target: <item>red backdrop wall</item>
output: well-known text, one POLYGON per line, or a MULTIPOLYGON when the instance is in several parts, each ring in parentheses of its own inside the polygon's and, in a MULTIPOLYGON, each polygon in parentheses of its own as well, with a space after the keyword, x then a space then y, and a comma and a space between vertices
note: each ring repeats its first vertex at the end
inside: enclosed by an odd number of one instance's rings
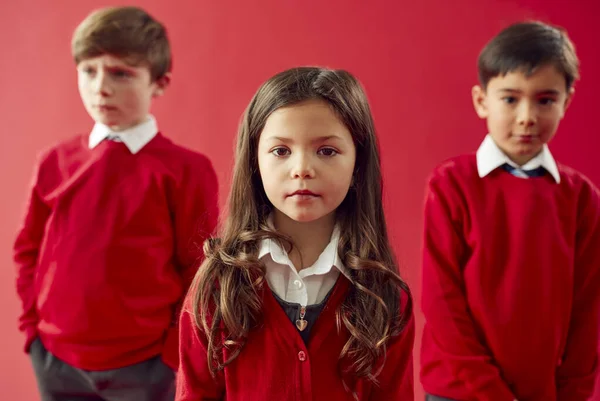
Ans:
MULTIPOLYGON (((508 23, 523 19, 537 18, 567 27, 582 59, 582 80, 577 87, 575 100, 551 147, 556 157, 586 173, 600 186, 600 169, 596 163, 600 146, 600 133, 594 124, 600 90, 600 56, 597 20, 600 15, 600 2, 584 0, 473 0, 319 1, 309 0, 247 1, 149 0, 128 3, 145 7, 168 26, 174 50, 174 79, 166 96, 158 101, 153 110, 163 131, 177 141, 210 155, 218 171, 223 202, 228 190, 234 136, 241 113, 259 84, 277 71, 296 65, 320 65, 351 70, 364 83, 371 101, 381 143, 386 188, 385 203, 392 238, 404 271, 418 301, 420 297, 420 269, 421 206, 425 178, 434 165, 452 155, 475 149, 486 132, 484 124, 475 117, 470 100, 470 88, 476 81, 476 56, 486 41, 508 23)), ((69 54, 70 36, 77 23, 94 8, 115 4, 100 0, 78 0, 43 1, 22 0, 0 4, 0 142, 0 177, 2 206, 0 210, 0 337, 3 357, 0 366, 1 399, 38 401, 31 365, 22 351, 22 338, 15 328, 19 304, 16 296, 10 247, 19 221, 35 155, 42 148, 71 135, 89 130, 92 123, 82 107, 77 93, 75 69, 69 54)), ((418 335, 422 326, 422 316, 417 311, 418 335)), ((422 400, 422 392, 418 385, 417 399, 422 400)))

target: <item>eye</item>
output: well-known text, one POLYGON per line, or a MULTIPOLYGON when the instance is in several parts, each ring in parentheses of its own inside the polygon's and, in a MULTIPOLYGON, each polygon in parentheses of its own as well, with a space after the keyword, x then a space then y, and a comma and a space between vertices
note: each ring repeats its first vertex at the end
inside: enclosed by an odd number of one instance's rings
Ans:
POLYGON ((269 152, 273 154, 273 155, 277 157, 281 157, 289 155, 290 152, 289 149, 288 149, 284 147, 276 147, 269 152))
POLYGON ((124 78, 132 76, 133 75, 129 72, 125 70, 120 69, 116 69, 112 71, 113 76, 114 76, 118 78, 124 78))
POLYGON ((86 66, 82 68, 81 71, 87 75, 91 75, 95 73, 95 69, 94 68, 89 66, 86 66))
POLYGON ((508 96, 501 99, 508 104, 513 104, 517 101, 516 97, 512 96, 508 96))
POLYGON ((555 103, 557 101, 553 98, 541 98, 538 100, 541 105, 550 105, 555 103))
POLYGON ((334 156, 338 154, 339 152, 336 150, 332 148, 328 147, 324 147, 324 148, 319 149, 317 153, 322 155, 325 156, 334 156))

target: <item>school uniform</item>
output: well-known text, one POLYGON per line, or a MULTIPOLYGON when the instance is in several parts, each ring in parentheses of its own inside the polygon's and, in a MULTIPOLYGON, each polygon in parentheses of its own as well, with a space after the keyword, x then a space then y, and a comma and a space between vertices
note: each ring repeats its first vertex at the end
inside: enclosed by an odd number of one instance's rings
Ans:
MULTIPOLYGON (((236 359, 213 378, 207 366, 207 338, 195 325, 192 310, 192 299, 188 297, 181 317, 180 370, 177 379, 176 401, 190 401, 224 399, 231 401, 294 400, 353 401, 353 395, 345 389, 339 371, 338 358, 350 335, 343 325, 338 332, 335 314, 350 290, 349 274, 337 252, 339 232, 336 228, 328 245, 313 265, 298 272, 284 250, 276 240, 262 240, 258 256, 266 270, 266 283, 259 291, 263 307, 263 315, 259 325, 250 332, 244 346, 236 359)), ((388 344, 385 365, 376 385, 366 380, 358 381, 356 389, 360 400, 381 400, 386 399, 413 400, 413 387, 412 348, 414 336, 414 323, 411 319, 405 330, 388 344)), ((231 351, 224 349, 224 358, 228 358, 231 351)))
POLYGON ((453 158, 439 165, 433 172, 428 182, 425 202, 422 306, 425 319, 421 351, 421 381, 427 394, 445 399, 467 401, 511 401, 515 399, 528 401, 585 400, 592 395, 596 375, 600 289, 600 192, 587 178, 573 169, 555 162, 546 145, 538 156, 522 167, 513 164, 488 135, 476 153, 453 158))
POLYGON ((17 289, 23 305, 19 328, 26 334, 25 351, 31 353, 41 390, 52 380, 52 394, 44 396, 44 400, 70 400, 70 392, 85 394, 78 384, 70 387, 74 379, 86 381, 90 400, 105 393, 107 388, 123 388, 120 396, 106 396, 103 400, 165 400, 154 394, 142 395, 136 385, 120 382, 133 375, 132 366, 140 364, 140 376, 152 372, 170 382, 170 399, 173 398, 173 371, 178 367, 178 340, 177 317, 183 297, 198 267, 202 243, 213 231, 217 218, 217 180, 210 161, 203 155, 176 145, 159 132, 154 118, 150 117, 147 121, 126 131, 114 132, 104 125, 96 124, 90 135, 81 135, 61 143, 45 152, 37 165, 25 218, 14 245, 14 259, 17 265, 17 289), (67 371, 61 391, 54 386, 61 381, 54 374, 67 371), (122 394, 131 390, 133 395, 123 398, 122 394), (36 339, 35 353, 30 349, 36 339), (102 377, 97 384, 97 371, 102 377), (64 365, 54 370, 50 367, 64 365))

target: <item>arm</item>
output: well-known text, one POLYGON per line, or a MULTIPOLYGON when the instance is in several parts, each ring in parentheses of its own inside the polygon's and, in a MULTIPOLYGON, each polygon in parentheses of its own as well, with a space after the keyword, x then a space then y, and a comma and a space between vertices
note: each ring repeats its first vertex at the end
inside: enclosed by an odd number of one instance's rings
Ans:
POLYGON ((225 395, 225 387, 223 381, 222 374, 213 379, 208 367, 207 352, 207 339, 195 324, 192 312, 192 297, 190 293, 186 299, 185 306, 182 312, 179 326, 180 362, 179 370, 176 379, 176 401, 214 401, 223 400, 225 395))
POLYGON ((466 245, 461 237, 460 229, 460 212, 452 211, 447 198, 454 195, 456 199, 460 199, 455 189, 448 186, 441 187, 435 176, 430 180, 425 199, 423 269, 422 306, 427 325, 445 361, 451 368, 457 378, 462 381, 474 397, 481 401, 513 401, 515 397, 503 379, 488 349, 479 339, 483 337, 478 331, 471 317, 466 297, 461 269, 463 256, 466 252, 466 245))
POLYGON ((593 395, 598 362, 598 355, 600 300, 600 192, 590 185, 584 197, 583 211, 579 216, 575 252, 574 295, 569 331, 561 365, 557 368, 557 381, 558 401, 586 401, 593 395))
MULTIPOLYGON (((175 242, 175 257, 176 265, 182 281, 183 295, 187 292, 196 272, 202 261, 202 247, 204 242, 213 232, 216 226, 218 217, 218 186, 216 174, 209 160, 203 156, 195 161, 194 167, 189 169, 180 180, 177 188, 173 189, 171 205, 175 242)), ((176 371, 178 364, 178 342, 177 321, 181 307, 181 303, 175 307, 173 325, 169 328, 166 336, 163 354, 163 360, 176 371)))
POLYGON ((51 212, 50 207, 44 203, 38 191, 38 172, 36 171, 29 197, 24 218, 13 246, 13 257, 16 268, 16 284, 17 292, 22 304, 22 312, 19 318, 19 330, 25 333, 26 339, 24 348, 25 352, 29 352, 29 347, 37 335, 37 328, 38 318, 36 304, 37 297, 34 284, 40 247, 44 237, 45 227, 51 212))
POLYGON ((413 349, 415 330, 414 316, 412 314, 404 330, 395 338, 391 341, 387 350, 385 363, 383 369, 377 379, 379 384, 373 387, 373 390, 370 396, 370 400, 414 400, 413 349))

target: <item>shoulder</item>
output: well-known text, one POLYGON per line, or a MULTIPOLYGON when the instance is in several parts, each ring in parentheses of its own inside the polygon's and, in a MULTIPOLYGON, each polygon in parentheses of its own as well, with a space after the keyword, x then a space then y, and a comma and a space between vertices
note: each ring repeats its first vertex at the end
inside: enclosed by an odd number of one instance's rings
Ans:
POLYGON ((209 165, 211 164, 210 160, 205 154, 176 143, 162 134, 163 133, 158 133, 156 139, 156 145, 160 148, 161 152, 179 163, 188 164, 193 163, 191 164, 209 165))
POLYGON ((451 181, 459 179, 465 179, 478 178, 477 171, 477 163, 475 153, 471 154, 465 154, 447 159, 435 166, 428 178, 428 182, 440 182, 451 181))
POLYGON ((426 183, 426 193, 430 194, 435 193, 441 196, 448 197, 462 197, 460 194, 471 191, 472 189, 481 179, 478 174, 476 157, 474 153, 452 157, 446 160, 437 165, 432 171, 428 177, 426 183))
POLYGON ((596 204, 600 203, 600 190, 597 185, 595 185, 589 177, 577 170, 563 164, 557 163, 561 178, 561 182, 560 184, 564 191, 568 192, 568 195, 579 198, 580 202, 592 202, 596 204))
POLYGON ((569 166, 565 165, 561 163, 557 163, 558 169, 561 177, 561 181, 566 185, 574 190, 581 189, 588 191, 594 192, 598 192, 598 187, 593 183, 591 179, 584 174, 577 170, 569 166))
POLYGON ((216 174, 211 160, 203 153, 175 143, 175 142, 159 133, 150 151, 154 157, 162 159, 172 169, 178 170, 180 175, 189 176, 190 178, 197 177, 203 177, 203 179, 216 179, 216 174))
POLYGON ((76 155, 80 155, 80 150, 87 148, 87 135, 83 134, 80 134, 75 136, 56 142, 44 148, 38 152, 37 159, 37 163, 40 169, 56 163, 59 159, 67 157, 76 157, 76 155))

